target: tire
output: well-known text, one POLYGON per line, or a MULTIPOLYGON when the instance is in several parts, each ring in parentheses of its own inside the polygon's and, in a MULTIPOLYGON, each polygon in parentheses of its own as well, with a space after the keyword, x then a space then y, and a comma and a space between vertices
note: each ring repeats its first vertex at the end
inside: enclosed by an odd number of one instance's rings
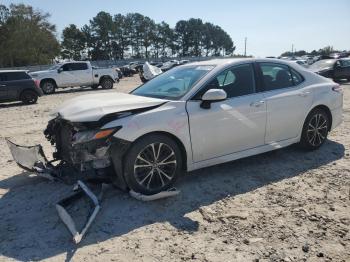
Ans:
POLYGON ((101 82, 101 85, 103 89, 112 89, 113 87, 114 82, 113 81, 111 78, 103 78, 101 82))
POLYGON ((307 150, 315 150, 321 147, 326 140, 330 129, 330 120, 327 113, 323 109, 316 108, 310 112, 306 119, 304 124, 300 143, 299 143, 301 147, 307 150))
POLYGON ((54 81, 50 80, 46 80, 41 83, 41 89, 43 90, 44 94, 51 94, 55 93, 56 85, 56 83, 54 81))
POLYGON ((135 142, 128 151, 124 159, 124 176, 128 187, 134 191, 147 195, 155 194, 168 189, 173 185, 182 171, 182 158, 181 151, 177 143, 172 139, 164 135, 154 134, 156 135, 149 135, 135 142))
POLYGON ((26 90, 24 91, 23 91, 20 98, 23 103, 26 104, 35 104, 37 102, 38 98, 38 97, 37 93, 31 90, 26 90))

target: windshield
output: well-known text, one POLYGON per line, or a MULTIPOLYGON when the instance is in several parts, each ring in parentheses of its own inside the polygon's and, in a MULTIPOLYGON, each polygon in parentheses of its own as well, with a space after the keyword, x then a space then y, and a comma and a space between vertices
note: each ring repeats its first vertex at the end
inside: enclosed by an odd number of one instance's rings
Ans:
POLYGON ((316 62, 310 66, 310 68, 319 69, 324 69, 333 67, 336 61, 337 60, 332 59, 328 59, 326 60, 321 60, 316 62))
POLYGON ((131 93, 137 95, 150 97, 167 99, 174 100, 180 99, 182 97, 188 92, 189 92, 196 82, 200 79, 206 74, 214 68, 214 66, 195 66, 184 66, 175 68, 164 73, 151 80, 138 88, 131 93))
POLYGON ((61 66, 61 64, 55 64, 57 65, 53 65, 53 66, 48 69, 50 70, 56 70, 60 68, 61 66))

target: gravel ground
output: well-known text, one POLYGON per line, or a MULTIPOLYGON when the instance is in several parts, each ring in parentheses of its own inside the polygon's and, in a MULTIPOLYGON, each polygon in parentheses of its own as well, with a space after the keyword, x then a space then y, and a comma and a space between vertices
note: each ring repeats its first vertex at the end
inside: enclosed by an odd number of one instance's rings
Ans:
POLYGON ((54 204, 71 192, 71 187, 48 181, 22 171, 12 160, 4 139, 8 137, 20 144, 32 145, 42 143, 46 154, 50 156, 52 149, 41 133, 46 126, 49 112, 65 100, 82 94, 100 92, 127 92, 140 84, 137 77, 122 80, 113 90, 97 91, 75 89, 40 98, 37 105, 23 106, 17 103, 0 105, 0 261, 22 260, 77 261, 185 261, 189 260, 206 261, 350 261, 350 164, 349 160, 350 132, 350 85, 344 85, 344 123, 330 134, 329 140, 320 150, 313 152, 303 152, 294 146, 260 155, 192 172, 179 180, 177 186, 182 193, 174 198, 148 203, 142 203, 117 190, 108 190, 102 205, 102 210, 86 237, 77 247, 72 242, 69 232, 58 218, 54 204))

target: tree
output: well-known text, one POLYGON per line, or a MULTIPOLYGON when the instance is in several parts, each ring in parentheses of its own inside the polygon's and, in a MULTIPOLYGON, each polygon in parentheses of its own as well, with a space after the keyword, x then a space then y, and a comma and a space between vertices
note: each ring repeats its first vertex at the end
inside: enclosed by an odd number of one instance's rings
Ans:
POLYGON ((106 60, 113 59, 113 47, 112 43, 113 27, 114 26, 112 17, 109 13, 103 12, 99 12, 90 22, 89 29, 85 28, 89 33, 89 37, 91 41, 89 42, 91 50, 91 55, 93 60, 106 60))
POLYGON ((48 22, 49 14, 38 11, 29 6, 22 4, 17 5, 11 4, 9 9, 3 6, 0 7, 0 30, 1 34, 0 48, 1 66, 18 66, 49 63, 59 52, 59 44, 55 36, 55 26, 48 22))
POLYGON ((63 30, 63 32, 62 36, 63 40, 61 44, 61 54, 62 58, 65 58, 77 60, 81 60, 82 56, 82 54, 85 50, 85 42, 86 44, 85 34, 73 24, 71 24, 63 30))
POLYGON ((113 34, 113 39, 116 43, 115 48, 116 53, 117 53, 116 57, 120 59, 124 59, 124 54, 128 49, 129 43, 130 45, 129 35, 130 27, 131 27, 126 18, 126 17, 120 14, 118 14, 114 16, 113 21, 114 24, 113 29, 114 27, 113 34))

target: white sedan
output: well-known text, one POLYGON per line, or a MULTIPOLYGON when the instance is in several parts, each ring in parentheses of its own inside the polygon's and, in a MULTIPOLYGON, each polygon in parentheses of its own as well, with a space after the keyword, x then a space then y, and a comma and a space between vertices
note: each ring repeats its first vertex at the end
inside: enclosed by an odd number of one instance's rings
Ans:
POLYGON ((343 96, 341 87, 332 81, 290 62, 272 59, 221 59, 189 64, 175 68, 155 78, 134 90, 131 94, 107 93, 82 96, 66 102, 53 113, 53 117, 45 131, 46 138, 56 147, 54 158, 78 167, 82 170, 95 169, 110 169, 112 173, 114 183, 124 189, 130 189, 145 194, 153 194, 170 188, 182 171, 190 171, 281 148, 297 143, 309 150, 314 150, 320 147, 325 141, 329 132, 342 122, 342 112, 343 96))

